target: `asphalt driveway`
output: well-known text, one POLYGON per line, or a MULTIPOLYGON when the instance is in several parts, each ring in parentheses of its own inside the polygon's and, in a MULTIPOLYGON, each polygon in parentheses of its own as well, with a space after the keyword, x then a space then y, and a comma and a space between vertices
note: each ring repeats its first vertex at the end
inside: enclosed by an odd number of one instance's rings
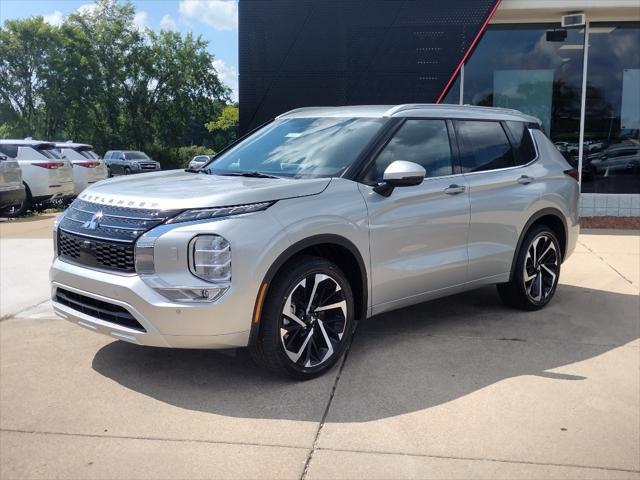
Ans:
POLYGON ((359 326, 346 359, 324 377, 298 384, 270 376, 255 368, 245 351, 184 351, 139 347, 98 335, 54 317, 48 303, 47 267, 51 257, 50 218, 40 217, 18 222, 0 223, 0 305, 3 319, 0 325, 0 478, 613 478, 640 479, 640 232, 589 231, 581 235, 578 249, 564 266, 554 302, 541 312, 519 312, 503 307, 492 287, 374 317, 359 326))

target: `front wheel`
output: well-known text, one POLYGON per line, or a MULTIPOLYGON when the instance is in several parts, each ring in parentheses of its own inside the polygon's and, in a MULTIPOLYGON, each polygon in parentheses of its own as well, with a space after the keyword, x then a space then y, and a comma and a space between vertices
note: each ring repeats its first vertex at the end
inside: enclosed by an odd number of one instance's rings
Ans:
POLYGON ((546 226, 538 226, 533 228, 527 233, 517 257, 513 279, 508 283, 497 285, 499 295, 504 303, 515 308, 526 310, 537 310, 545 306, 550 301, 554 294, 559 280, 561 261, 561 253, 558 241, 554 232, 546 226))
POLYGON ((344 274, 334 263, 319 257, 303 256, 287 265, 276 277, 269 289, 261 316, 260 332, 255 344, 251 346, 252 356, 257 363, 275 373, 299 380, 314 378, 331 368, 344 353, 354 328, 354 301, 351 288, 344 274))

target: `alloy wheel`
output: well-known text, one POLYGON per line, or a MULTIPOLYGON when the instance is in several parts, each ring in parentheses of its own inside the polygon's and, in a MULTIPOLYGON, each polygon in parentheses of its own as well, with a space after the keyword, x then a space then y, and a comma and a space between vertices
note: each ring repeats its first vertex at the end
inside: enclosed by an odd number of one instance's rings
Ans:
POLYGON ((338 349, 339 344, 343 341, 348 316, 346 300, 342 289, 336 280, 327 274, 317 273, 311 273, 296 284, 290 292, 284 304, 281 317, 280 334, 282 345, 286 354, 291 361, 301 367, 307 368, 320 366, 329 360, 338 349))
POLYGON ((537 303, 542 303, 548 298, 555 288, 558 279, 559 263, 558 254, 555 243, 551 237, 544 233, 539 234, 541 235, 536 236, 529 246, 524 262, 523 277, 525 290, 530 299, 537 303))

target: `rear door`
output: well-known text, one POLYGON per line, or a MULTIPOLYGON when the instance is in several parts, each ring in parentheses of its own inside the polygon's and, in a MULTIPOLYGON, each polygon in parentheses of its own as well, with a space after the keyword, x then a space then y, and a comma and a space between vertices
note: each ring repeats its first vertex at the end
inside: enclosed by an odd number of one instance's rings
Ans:
POLYGON ((441 119, 407 119, 383 148, 369 168, 360 187, 366 202, 369 215, 372 280, 372 300, 375 313, 421 301, 421 295, 464 283, 467 275, 467 234, 469 219, 469 195, 464 176, 454 174, 455 152, 450 143, 450 123, 441 119), (396 188, 388 198, 375 193, 370 185, 380 182, 387 166, 397 160, 411 161, 424 166, 427 176, 421 185, 396 188))
POLYGON ((470 189, 470 219, 468 249, 469 259, 469 281, 501 277, 509 273, 521 226, 531 207, 540 196, 540 185, 535 182, 542 172, 532 161, 536 158, 535 147, 525 123, 521 122, 508 122, 473 120, 460 120, 454 122, 461 153, 461 167, 470 189))
POLYGON ((112 173, 118 175, 122 174, 124 171, 123 162, 124 155, 122 151, 116 151, 112 153, 110 163, 112 173))

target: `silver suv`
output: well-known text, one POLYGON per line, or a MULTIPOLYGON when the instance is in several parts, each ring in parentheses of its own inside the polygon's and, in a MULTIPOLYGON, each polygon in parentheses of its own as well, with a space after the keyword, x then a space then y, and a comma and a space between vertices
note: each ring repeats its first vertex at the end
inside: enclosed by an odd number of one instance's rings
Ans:
POLYGON ((573 252, 578 234, 578 176, 543 133, 537 120, 516 111, 476 107, 404 105, 299 109, 286 113, 220 153, 201 169, 152 173, 139 177, 119 177, 90 187, 61 215, 55 227, 56 257, 51 270, 53 306, 59 316, 89 329, 136 344, 180 348, 223 348, 248 346, 257 362, 273 371, 299 379, 311 378, 329 369, 342 356, 357 321, 387 311, 494 283, 506 304, 529 311, 544 307, 554 295, 563 261, 573 252))

